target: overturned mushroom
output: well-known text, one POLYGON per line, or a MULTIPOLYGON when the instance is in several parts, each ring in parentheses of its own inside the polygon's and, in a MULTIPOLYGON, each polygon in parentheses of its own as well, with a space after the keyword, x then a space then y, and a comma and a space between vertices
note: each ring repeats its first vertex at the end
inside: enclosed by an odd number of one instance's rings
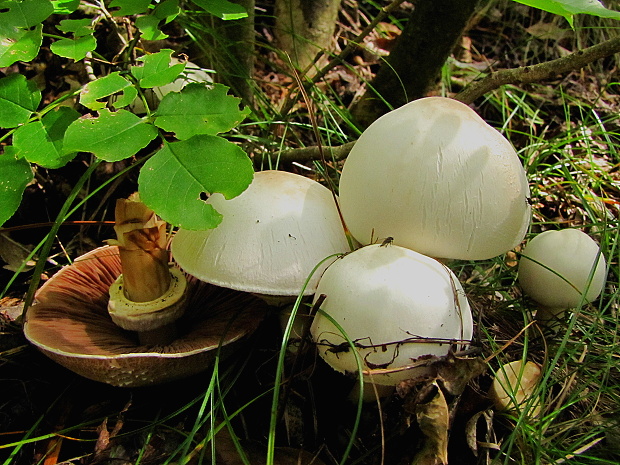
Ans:
POLYGON ((118 247, 106 246, 94 250, 80 257, 71 265, 64 267, 42 286, 36 295, 37 302, 26 314, 24 332, 29 341, 54 361, 87 378, 117 386, 133 387, 160 383, 192 375, 211 367, 219 348, 224 355, 230 351, 230 345, 253 332, 261 321, 265 311, 265 304, 259 299, 247 294, 219 288, 188 277, 186 311, 177 321, 177 339, 165 345, 145 345, 140 343, 135 333, 121 328, 112 321, 108 312, 109 289, 121 273, 121 265, 118 247))
POLYGON ((112 320, 120 327, 138 332, 141 344, 165 344, 171 342, 176 336, 174 322, 183 314, 185 307, 186 280, 182 272, 169 266, 167 246, 166 223, 157 217, 154 212, 139 200, 139 194, 135 193, 127 199, 117 199, 115 213, 115 230, 118 240, 109 240, 109 244, 118 246, 121 260, 122 273, 110 287, 110 297, 108 308, 112 320))

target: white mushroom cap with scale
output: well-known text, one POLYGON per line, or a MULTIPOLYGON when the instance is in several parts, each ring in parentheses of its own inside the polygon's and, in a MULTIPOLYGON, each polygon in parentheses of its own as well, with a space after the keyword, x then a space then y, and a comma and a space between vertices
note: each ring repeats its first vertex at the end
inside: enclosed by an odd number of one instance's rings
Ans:
POLYGON ((444 97, 428 97, 411 102, 379 118, 358 139, 343 166, 339 193, 343 217, 352 235, 363 244, 368 244, 379 238, 391 236, 396 244, 436 258, 479 260, 490 258, 509 251, 522 241, 530 222, 529 188, 524 170, 515 151, 506 138, 463 103, 444 97))
MULTIPOLYGON (((178 230, 172 241, 171 248, 173 257, 186 272, 202 280, 221 286, 262 295, 279 296, 297 296, 316 265, 331 255, 348 252, 350 249, 334 198, 329 189, 314 180, 284 171, 269 170, 256 173, 248 189, 235 198, 227 200, 220 194, 214 194, 206 201, 223 215, 222 222, 214 229, 202 231, 178 230)), ((319 266, 312 276, 303 294, 313 294, 320 276, 333 258, 319 266)))
POLYGON ((310 330, 322 358, 337 371, 355 374, 357 370, 356 358, 342 333, 341 328, 355 345, 364 369, 373 374, 368 380, 376 384, 393 386, 406 379, 428 374, 426 367, 409 368, 420 357, 446 355, 453 344, 463 347, 471 340, 473 333, 473 319, 467 299, 461 286, 453 272, 436 260, 405 248, 389 244, 374 244, 354 251, 330 265, 319 282, 315 298, 316 303, 321 295, 326 295, 310 330))

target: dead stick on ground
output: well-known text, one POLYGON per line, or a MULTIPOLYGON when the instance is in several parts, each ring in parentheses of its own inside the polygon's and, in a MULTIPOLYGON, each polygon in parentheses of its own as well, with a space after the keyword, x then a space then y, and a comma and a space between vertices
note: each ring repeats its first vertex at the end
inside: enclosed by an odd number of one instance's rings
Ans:
MULTIPOLYGON (((468 104, 487 93, 504 85, 511 84, 522 84, 543 81, 584 67, 598 60, 620 52, 620 36, 557 59, 535 65, 498 71, 488 75, 481 79, 470 84, 453 98, 468 104)), ((321 158, 319 148, 314 146, 287 150, 271 155, 273 161, 306 163, 321 158)), ((323 147, 330 159, 329 154, 337 161, 345 159, 353 146, 355 142, 350 142, 339 146, 331 147, 323 147)), ((261 159, 255 161, 260 164, 261 159)))
POLYGON ((618 37, 570 54, 560 58, 539 64, 494 72, 477 81, 470 84, 455 96, 456 100, 469 104, 485 94, 506 84, 523 84, 542 81, 582 68, 593 62, 620 52, 620 37, 618 37))

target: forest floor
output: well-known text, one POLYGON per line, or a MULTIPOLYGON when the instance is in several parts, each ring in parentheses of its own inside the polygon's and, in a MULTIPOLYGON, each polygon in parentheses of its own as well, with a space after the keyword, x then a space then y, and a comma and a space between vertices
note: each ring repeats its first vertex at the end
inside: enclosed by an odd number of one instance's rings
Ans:
MULTIPOLYGON (((449 264, 462 283, 475 313, 476 333, 472 351, 456 362, 459 368, 451 373, 462 385, 448 400, 450 427, 448 454, 450 464, 527 463, 618 463, 620 459, 620 374, 618 370, 618 221, 620 210, 620 89, 616 56, 551 81, 496 89, 471 106, 487 121, 502 131, 519 152, 531 184, 534 216, 532 235, 547 229, 573 227, 585 230, 600 242, 609 264, 609 282, 602 296, 552 333, 537 327, 531 305, 515 284, 517 253, 482 262, 456 262, 449 264), (541 390, 542 414, 503 415, 494 411, 487 395, 497 364, 524 357, 545 366, 545 382, 541 390)), ((0 461, 6 464, 124 464, 207 463, 214 458, 221 464, 265 463, 272 412, 272 396, 282 338, 278 314, 269 315, 254 334, 213 370, 161 385, 136 388, 119 388, 82 378, 45 357, 24 339, 20 319, 22 301, 32 277, 32 264, 15 274, 30 249, 43 239, 71 189, 91 160, 86 155, 57 170, 37 170, 35 182, 27 188, 20 209, 0 232, 0 255, 5 264, 0 274, 3 297, 0 301, 0 461)), ((419 426, 420 384, 406 383, 380 402, 368 402, 360 413, 349 398, 357 383, 331 370, 307 344, 298 361, 290 354, 285 361, 284 405, 277 426, 275 463, 340 463, 348 449, 350 464, 434 463, 422 453, 436 437, 419 426)), ((575 31, 561 18, 500 0, 476 17, 430 95, 453 96, 482 73, 546 61, 617 35, 618 27, 597 18, 578 19, 575 31)), ((274 111, 289 97, 294 80, 272 50, 257 59, 254 80, 263 112, 271 115, 271 124, 243 126, 236 135, 250 156, 271 150, 315 145, 305 102, 296 103, 285 125, 274 111)), ((333 139, 335 145, 355 140, 357 132, 340 121, 330 126, 358 99, 398 35, 398 28, 385 22, 381 33, 371 34, 347 62, 331 71, 312 93, 321 128, 343 128, 333 139)), ((136 191, 136 173, 130 172, 90 199, 60 230, 42 280, 47 280, 61 267, 113 237, 114 201, 136 191)), ((18 69, 45 89, 44 99, 51 102, 73 81, 83 81, 83 71, 65 62, 51 61, 42 50, 40 59, 18 69)), ((374 11, 355 8, 358 2, 346 1, 337 26, 337 49, 363 29, 374 11)), ((127 166, 127 162, 102 163, 85 189, 93 189, 127 166)), ((319 178, 315 163, 289 161, 279 168, 319 178)), ((264 50, 273 45, 268 18, 256 28, 264 50)), ((181 32, 164 46, 188 43, 181 32)), ((408 15, 407 1, 393 22, 408 15)), ((337 174, 342 162, 330 162, 330 170, 337 174)))

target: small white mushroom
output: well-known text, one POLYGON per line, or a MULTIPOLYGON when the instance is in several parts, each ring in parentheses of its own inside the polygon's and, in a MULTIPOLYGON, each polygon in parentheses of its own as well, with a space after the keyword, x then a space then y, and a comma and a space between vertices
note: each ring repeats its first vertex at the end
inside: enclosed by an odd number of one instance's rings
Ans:
MULTIPOLYGON (((489 395, 496 408, 501 411, 510 411, 521 407, 530 400, 542 375, 541 367, 536 363, 529 361, 525 362, 518 360, 502 365, 497 371, 489 393, 489 395)), ((537 416, 540 412, 540 402, 536 401, 532 406, 532 416, 537 416)))
POLYGON ((411 102, 379 118, 359 138, 343 166, 339 193, 343 217, 352 235, 363 244, 368 244, 379 238, 392 236, 396 244, 436 258, 463 259, 486 259, 507 252, 522 241, 530 222, 529 190, 525 173, 517 154, 507 139, 464 104, 450 98, 430 97, 411 102))
MULTIPOLYGON (((223 220, 216 228, 203 231, 179 230, 174 237, 171 246, 173 257, 186 272, 200 279, 223 287, 270 296, 296 296, 301 292, 306 280, 321 261, 332 255, 347 252, 350 248, 331 192, 324 185, 305 177, 287 172, 270 170, 256 173, 254 179, 246 191, 233 199, 227 200, 220 194, 214 194, 206 201, 223 215, 223 220)), ((305 296, 313 294, 322 272, 334 258, 318 266, 304 291, 305 296)))
POLYGON ((548 317, 558 314, 567 309, 577 307, 581 304, 591 302, 600 295, 606 280, 606 262, 597 243, 585 233, 577 229, 548 230, 534 237, 523 249, 518 271, 518 280, 524 292, 543 307, 542 313, 548 317))
POLYGON ((399 246, 375 244, 361 248, 334 262, 325 272, 318 285, 315 301, 324 293, 325 299, 311 327, 311 333, 321 356, 329 365, 339 372, 357 373, 356 357, 341 332, 325 314, 334 319, 353 342, 361 359, 363 370, 370 370, 368 381, 383 385, 395 385, 400 381, 428 373, 426 368, 406 369, 418 358, 431 355, 444 357, 454 343, 462 347, 472 339, 473 320, 467 299, 455 275, 444 265, 433 259, 399 246))

